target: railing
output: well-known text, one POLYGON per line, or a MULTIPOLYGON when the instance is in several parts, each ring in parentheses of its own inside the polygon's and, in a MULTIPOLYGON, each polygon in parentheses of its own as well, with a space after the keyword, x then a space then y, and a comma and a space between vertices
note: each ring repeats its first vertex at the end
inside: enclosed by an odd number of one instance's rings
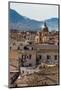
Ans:
POLYGON ((18 77, 20 73, 18 72, 17 72, 13 75, 14 76, 10 78, 10 84, 14 84, 18 77))

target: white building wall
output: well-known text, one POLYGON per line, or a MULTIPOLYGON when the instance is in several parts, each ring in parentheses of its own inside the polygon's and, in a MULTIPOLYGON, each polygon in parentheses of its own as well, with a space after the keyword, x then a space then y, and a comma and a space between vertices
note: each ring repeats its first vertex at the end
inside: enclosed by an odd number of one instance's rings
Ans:
POLYGON ((33 67, 21 67, 20 70, 21 68, 21 73, 22 75, 31 74, 35 72, 39 72, 40 70, 37 68, 33 69, 33 67))

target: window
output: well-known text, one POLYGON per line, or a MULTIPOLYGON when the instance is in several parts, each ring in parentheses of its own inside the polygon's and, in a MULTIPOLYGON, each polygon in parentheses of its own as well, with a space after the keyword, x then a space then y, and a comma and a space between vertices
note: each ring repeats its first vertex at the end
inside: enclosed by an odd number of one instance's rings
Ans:
POLYGON ((29 44, 32 44, 32 42, 29 42, 29 44))
POLYGON ((56 56, 55 54, 54 59, 57 60, 57 55, 56 56))
POLYGON ((47 59, 50 59, 50 57, 51 56, 47 55, 47 59))
POLYGON ((32 49, 33 51, 33 46, 32 49))
POLYGON ((22 73, 24 73, 24 70, 22 70, 22 73))
POLYGON ((31 59, 31 55, 29 55, 29 59, 31 59))
POLYGON ((12 47, 10 45, 10 51, 12 47))
POLYGON ((32 65, 33 64, 29 64, 30 68, 32 65))
POLYGON ((28 56, 25 57, 28 59, 28 56))
POLYGON ((20 47, 18 47, 17 50, 20 50, 20 47))
POLYGON ((24 46, 24 50, 28 50, 30 49, 26 46, 24 46))
POLYGON ((40 55, 39 58, 40 59, 43 57, 40 55))

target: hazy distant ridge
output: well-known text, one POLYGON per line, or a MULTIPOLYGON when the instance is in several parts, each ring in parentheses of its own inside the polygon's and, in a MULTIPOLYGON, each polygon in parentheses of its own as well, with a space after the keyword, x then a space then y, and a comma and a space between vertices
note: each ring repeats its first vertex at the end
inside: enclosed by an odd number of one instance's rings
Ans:
MULTIPOLYGON (((41 21, 33 20, 32 19, 25 17, 27 16, 23 16, 18 13, 14 10, 10 9, 9 14, 10 28, 11 29, 23 30, 27 31, 30 30, 34 30, 32 31, 36 30, 40 30, 44 22, 40 20, 41 21)), ((49 30, 57 30, 58 28, 58 18, 50 18, 52 19, 47 19, 46 22, 49 28, 49 30)))

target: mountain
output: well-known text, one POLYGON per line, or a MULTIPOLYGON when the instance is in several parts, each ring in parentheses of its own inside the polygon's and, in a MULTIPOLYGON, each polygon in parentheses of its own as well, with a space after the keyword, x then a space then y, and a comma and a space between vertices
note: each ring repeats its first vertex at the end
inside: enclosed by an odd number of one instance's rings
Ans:
POLYGON ((58 25, 59 27, 58 22, 59 24, 59 19, 57 18, 53 18, 46 20, 47 25, 51 31, 51 29, 54 30, 58 30, 58 25))
MULTIPOLYGON (((9 21, 10 25, 9 23, 10 29, 16 29, 21 31, 22 30, 26 31, 30 30, 33 31, 31 30, 35 31, 36 29, 36 31, 41 29, 41 28, 44 23, 44 21, 39 21, 28 18, 25 16, 23 16, 18 13, 14 10, 10 9, 9 12, 9 21)), ((50 31, 51 30, 55 30, 56 29, 57 31, 58 23, 58 18, 53 18, 45 20, 50 31)))

